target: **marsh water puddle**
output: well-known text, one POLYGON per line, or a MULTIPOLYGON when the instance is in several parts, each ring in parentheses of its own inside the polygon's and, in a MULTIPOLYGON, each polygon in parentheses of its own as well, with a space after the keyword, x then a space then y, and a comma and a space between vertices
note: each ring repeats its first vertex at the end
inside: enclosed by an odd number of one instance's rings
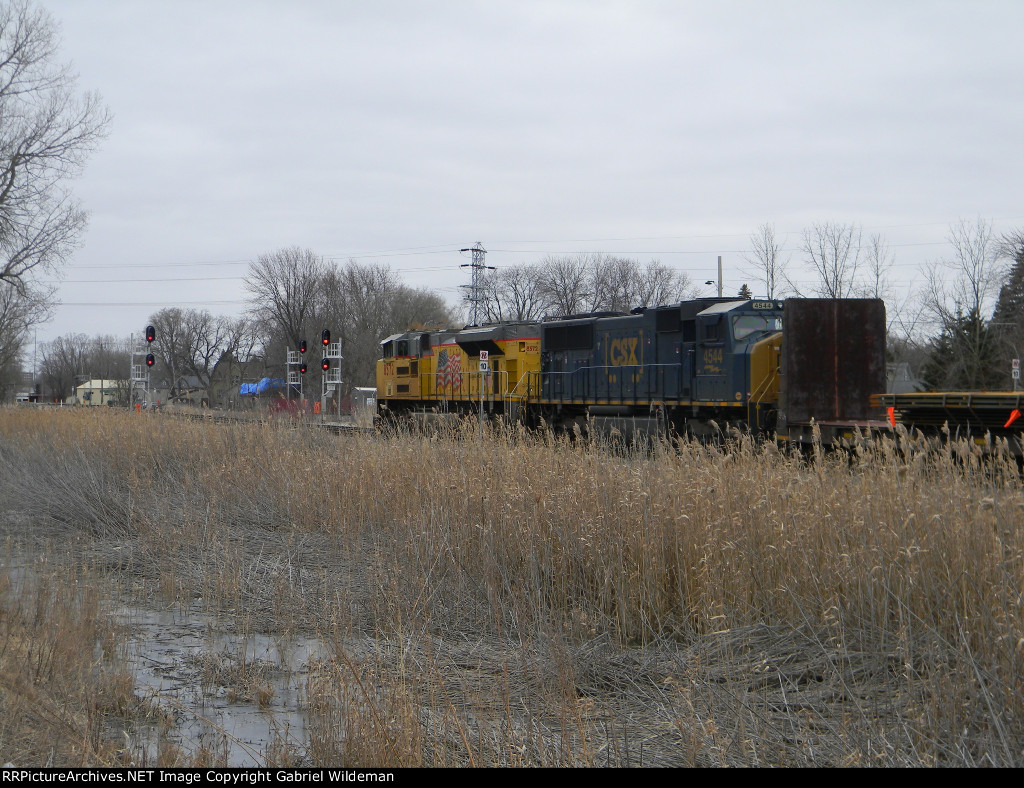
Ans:
POLYGON ((164 610, 128 605, 115 612, 115 619, 130 629, 128 663, 135 676, 137 695, 157 702, 163 721, 127 733, 131 745, 147 763, 156 763, 160 747, 167 741, 189 752, 202 747, 232 767, 265 766, 265 752, 274 751, 280 757, 305 751, 307 739, 304 717, 300 709, 311 662, 324 658, 324 645, 315 639, 299 637, 280 639, 260 634, 239 635, 224 631, 215 619, 198 611, 180 607, 164 610))

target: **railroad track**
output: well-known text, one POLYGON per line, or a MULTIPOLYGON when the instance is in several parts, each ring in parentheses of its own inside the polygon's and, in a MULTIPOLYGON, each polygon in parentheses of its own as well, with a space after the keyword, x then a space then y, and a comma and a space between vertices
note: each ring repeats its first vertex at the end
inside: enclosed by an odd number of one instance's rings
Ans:
POLYGON ((374 427, 364 427, 349 423, 286 418, 272 419, 212 411, 201 412, 185 410, 175 410, 173 411, 159 411, 160 415, 200 422, 231 424, 269 424, 273 423, 314 430, 319 430, 339 434, 374 433, 374 427))

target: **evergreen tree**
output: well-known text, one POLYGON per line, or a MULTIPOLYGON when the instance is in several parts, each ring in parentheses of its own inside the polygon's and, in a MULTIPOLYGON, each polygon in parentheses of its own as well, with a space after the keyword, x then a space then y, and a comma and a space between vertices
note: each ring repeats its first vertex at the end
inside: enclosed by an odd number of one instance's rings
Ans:
POLYGON ((1001 287, 994 313, 994 319, 998 322, 1008 322, 1019 323, 1024 322, 1024 237, 1021 237, 1012 249, 1013 262, 1001 287))
POLYGON ((746 299, 750 299, 754 297, 750 289, 745 282, 740 289, 738 293, 738 297, 746 299))
MULTIPOLYGON (((1018 233, 1005 238, 1000 251, 1014 260, 1000 289, 993 317, 993 326, 997 332, 1004 355, 1012 353, 1019 358, 1018 354, 1024 347, 1024 234, 1018 233)), ((1005 372, 1005 359, 1003 365, 1005 372)))
POLYGON ((1018 231, 1004 235, 998 246, 998 255, 1013 260, 1003 279, 990 325, 994 336, 996 349, 993 374, 1000 382, 999 388, 1009 388, 1011 384, 1010 373, 1012 358, 1020 359, 1024 350, 1024 231, 1018 231))
POLYGON ((937 338, 933 340, 927 361, 922 371, 922 378, 931 390, 962 390, 969 391, 1005 388, 1005 374, 1000 374, 998 365, 999 345, 994 327, 982 320, 975 309, 966 315, 958 314, 953 324, 945 327, 937 338))

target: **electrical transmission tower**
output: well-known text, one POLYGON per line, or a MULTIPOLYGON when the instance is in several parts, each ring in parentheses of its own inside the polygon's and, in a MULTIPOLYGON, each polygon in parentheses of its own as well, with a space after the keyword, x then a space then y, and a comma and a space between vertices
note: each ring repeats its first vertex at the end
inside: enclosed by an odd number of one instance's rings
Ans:
POLYGON ((486 266, 485 261, 486 252, 481 242, 477 242, 472 248, 462 248, 460 252, 472 251, 472 262, 468 264, 463 264, 459 267, 470 267, 472 271, 471 284, 461 286, 469 290, 468 300, 471 304, 470 317, 470 323, 478 326, 482 306, 486 300, 484 289, 484 270, 494 270, 494 266, 486 266))

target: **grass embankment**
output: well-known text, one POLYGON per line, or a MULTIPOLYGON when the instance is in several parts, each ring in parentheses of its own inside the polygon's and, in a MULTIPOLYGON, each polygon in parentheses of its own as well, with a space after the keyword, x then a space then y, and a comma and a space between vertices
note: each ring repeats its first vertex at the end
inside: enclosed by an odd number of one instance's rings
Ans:
POLYGON ((967 445, 935 452, 906 437, 851 454, 821 455, 811 463, 741 439, 725 450, 689 445, 616 453, 601 444, 517 433, 337 437, 272 425, 204 425, 116 412, 0 411, 0 501, 89 544, 80 553, 114 576, 141 584, 167 599, 203 599, 212 611, 230 615, 237 631, 319 634, 331 647, 332 658, 314 666, 307 693, 309 745, 267 754, 279 762, 415 765, 1020 764, 1024 761, 1024 498, 1015 462, 982 463, 967 445))

